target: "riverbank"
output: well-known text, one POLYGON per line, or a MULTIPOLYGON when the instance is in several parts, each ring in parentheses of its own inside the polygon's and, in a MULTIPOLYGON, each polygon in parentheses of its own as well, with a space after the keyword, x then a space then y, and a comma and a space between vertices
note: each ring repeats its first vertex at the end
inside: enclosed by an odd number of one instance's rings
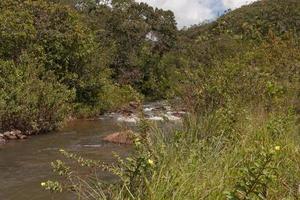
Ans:
MULTIPOLYGON (((84 119, 82 120, 101 120, 110 119, 122 123, 130 123, 135 124, 139 122, 143 118, 150 121, 180 121, 185 114, 186 114, 186 110, 182 108, 181 109, 175 108, 171 106, 165 101, 158 101, 156 102, 152 102, 141 105, 136 102, 131 102, 125 107, 121 108, 114 112, 108 112, 97 117, 84 119)), ((10 141, 15 140, 21 140, 30 139, 31 136, 40 135, 37 133, 27 132, 23 132, 19 130, 10 130, 12 131, 7 131, 3 133, 0 133, 0 145, 6 144, 10 141)), ((79 119, 73 117, 68 119, 66 123, 68 123, 72 121, 79 120, 79 119)), ((112 139, 115 141, 117 139, 112 139)))

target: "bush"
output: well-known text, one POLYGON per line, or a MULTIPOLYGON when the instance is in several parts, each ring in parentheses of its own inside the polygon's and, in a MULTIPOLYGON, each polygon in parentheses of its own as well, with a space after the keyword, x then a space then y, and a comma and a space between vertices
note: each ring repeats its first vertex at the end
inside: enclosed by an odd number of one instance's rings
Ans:
POLYGON ((105 45, 115 43, 97 34, 102 31, 89 29, 89 24, 94 22, 87 20, 88 16, 83 16, 83 13, 68 5, 52 1, 39 0, 35 1, 25 1, 3 0, 0 4, 0 45, 1 77, 0 82, 1 92, 0 96, 1 116, 0 130, 3 131, 15 128, 30 132, 43 132, 53 130, 70 115, 89 117, 96 115, 104 111, 122 106, 132 100, 137 100, 137 93, 129 86, 120 87, 111 80, 112 71, 107 67, 112 61, 112 55, 114 51, 114 45, 105 45))
POLYGON ((70 103, 71 103, 74 97, 74 92, 58 82, 53 74, 44 70, 43 63, 39 63, 39 61, 34 61, 34 58, 26 54, 21 56, 20 63, 17 64, 11 61, 0 61, 1 70, 0 71, 0 86, 1 90, 0 101, 0 127, 1 131, 5 131, 13 129, 17 129, 31 133, 44 132, 53 130, 59 126, 64 120, 67 117, 71 107, 70 103))

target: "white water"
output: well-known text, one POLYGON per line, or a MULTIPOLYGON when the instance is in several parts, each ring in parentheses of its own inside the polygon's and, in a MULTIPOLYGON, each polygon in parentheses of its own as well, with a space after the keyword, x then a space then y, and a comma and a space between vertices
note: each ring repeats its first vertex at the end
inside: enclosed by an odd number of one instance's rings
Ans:
MULTIPOLYGON (((170 106, 167 103, 163 102, 154 102, 156 103, 151 103, 143 105, 143 110, 145 118, 151 121, 179 121, 183 118, 180 117, 186 113, 182 111, 176 111, 170 106)), ((136 123, 140 121, 140 118, 136 115, 138 114, 132 114, 126 115, 118 113, 111 113, 104 115, 106 116, 99 119, 103 119, 106 117, 113 118, 114 118, 119 122, 132 123, 136 123)))

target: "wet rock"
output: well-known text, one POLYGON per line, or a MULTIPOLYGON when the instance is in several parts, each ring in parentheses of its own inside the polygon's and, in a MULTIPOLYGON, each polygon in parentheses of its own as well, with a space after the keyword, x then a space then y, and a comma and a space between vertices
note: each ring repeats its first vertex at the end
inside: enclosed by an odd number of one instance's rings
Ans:
POLYGON ((164 106, 160 106, 153 108, 153 111, 167 111, 168 109, 164 106))
POLYGON ((186 112, 182 111, 178 111, 174 112, 170 112, 167 114, 170 114, 176 117, 182 118, 185 114, 186 116, 186 112))
POLYGON ((19 130, 15 130, 11 131, 8 131, 4 133, 3 134, 3 138, 7 140, 15 140, 23 138, 25 139, 25 138, 21 131, 19 130))
POLYGON ((132 115, 137 112, 137 111, 140 106, 141 105, 137 102, 130 102, 129 104, 123 107, 118 110, 118 113, 124 116, 127 116, 128 117, 132 115))
POLYGON ((11 132, 8 131, 3 133, 4 138, 6 138, 10 136, 11 132))
POLYGON ((5 139, 10 140, 14 140, 18 139, 16 135, 12 132, 6 132, 3 134, 5 139))
POLYGON ((15 135, 12 134, 8 136, 7 139, 10 140, 17 140, 18 139, 16 135, 15 135))
POLYGON ((23 134, 18 134, 16 135, 18 139, 22 140, 27 139, 27 136, 23 134))
POLYGON ((131 108, 136 109, 141 105, 137 102, 130 102, 129 105, 131 108))
POLYGON ((0 145, 3 144, 7 143, 6 142, 6 140, 2 137, 0 137, 0 145))
POLYGON ((117 132, 109 135, 103 138, 103 141, 110 142, 110 143, 123 144, 131 144, 133 143, 134 133, 131 131, 126 131, 122 132, 117 132))

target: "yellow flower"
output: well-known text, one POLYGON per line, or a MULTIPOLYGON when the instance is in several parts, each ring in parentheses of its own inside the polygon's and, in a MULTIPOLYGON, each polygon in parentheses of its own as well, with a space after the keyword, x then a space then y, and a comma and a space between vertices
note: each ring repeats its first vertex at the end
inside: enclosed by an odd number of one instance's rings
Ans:
POLYGON ((150 159, 148 159, 148 165, 149 163, 152 167, 154 165, 154 161, 150 159))
POLYGON ((135 140, 135 145, 138 146, 142 145, 141 144, 140 140, 138 139, 135 140))
POLYGON ((278 151, 282 150, 281 149, 281 147, 279 146, 275 146, 275 150, 278 151))
POLYGON ((45 187, 44 186, 47 184, 45 182, 41 182, 41 186, 45 187))

